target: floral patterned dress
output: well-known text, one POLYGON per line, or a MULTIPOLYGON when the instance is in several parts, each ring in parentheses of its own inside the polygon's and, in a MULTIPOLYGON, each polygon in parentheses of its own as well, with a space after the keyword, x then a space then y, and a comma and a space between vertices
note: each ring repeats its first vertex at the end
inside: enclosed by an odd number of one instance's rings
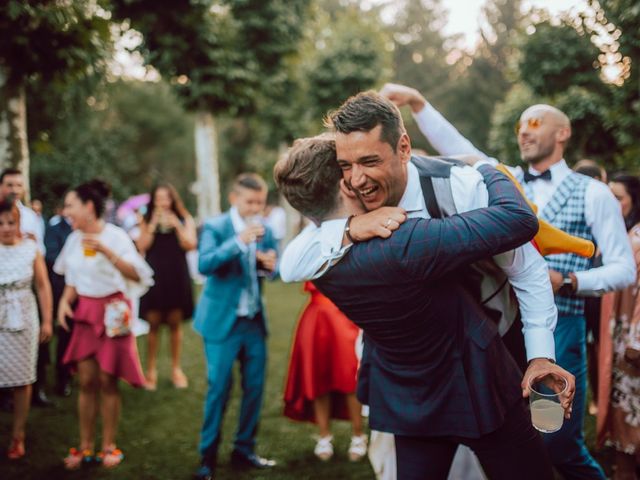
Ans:
POLYGON ((612 295, 606 303, 611 303, 608 318, 603 317, 604 323, 603 327, 608 329, 610 337, 610 347, 604 346, 605 354, 603 359, 602 351, 600 357, 603 364, 611 363, 610 392, 608 399, 609 408, 601 408, 599 397, 599 418, 602 414, 602 428, 599 436, 613 445, 617 451, 629 454, 640 453, 640 289, 640 223, 630 230, 629 235, 639 273, 635 284, 612 295), (609 355, 605 350, 610 350, 609 355), (639 358, 634 360, 634 356, 639 358))

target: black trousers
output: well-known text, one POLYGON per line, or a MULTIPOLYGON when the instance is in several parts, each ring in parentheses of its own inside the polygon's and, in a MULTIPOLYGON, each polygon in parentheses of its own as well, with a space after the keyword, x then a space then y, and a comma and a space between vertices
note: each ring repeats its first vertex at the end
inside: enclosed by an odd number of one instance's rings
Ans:
POLYGON ((61 326, 56 328, 57 341, 56 350, 56 380, 58 387, 68 382, 71 377, 71 367, 62 363, 63 358, 70 340, 73 327, 73 321, 71 318, 67 318, 66 320, 69 327, 69 331, 64 330, 61 326))
POLYGON ((458 445, 463 444, 472 449, 478 458, 489 480, 553 480, 554 476, 551 462, 541 436, 532 426, 530 414, 526 405, 518 401, 508 414, 504 424, 498 430, 477 439, 471 439, 451 436, 443 437, 411 437, 395 435, 398 480, 446 480, 458 445))

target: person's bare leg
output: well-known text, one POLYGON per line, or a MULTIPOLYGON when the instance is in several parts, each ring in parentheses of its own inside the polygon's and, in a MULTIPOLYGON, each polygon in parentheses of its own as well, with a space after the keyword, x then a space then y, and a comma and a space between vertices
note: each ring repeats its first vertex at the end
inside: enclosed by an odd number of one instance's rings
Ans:
POLYGON ((120 415, 121 403, 121 399, 118 384, 118 378, 105 372, 100 371, 101 397, 101 409, 103 426, 102 451, 113 450, 116 446, 116 437, 118 424, 120 415))
POLYGON ((182 332, 183 315, 181 309, 174 309, 167 313, 167 321, 170 331, 170 340, 172 367, 172 380, 176 388, 186 388, 188 385, 188 380, 181 368, 181 361, 180 361, 182 342, 183 337, 182 332))
POLYGON ((616 451, 615 463, 616 467, 615 473, 613 479, 616 480, 637 480, 636 469, 636 465, 635 456, 616 451))
POLYGON ((98 410, 98 394, 100 385, 98 364, 94 358, 83 360, 78 363, 78 376, 80 385, 78 399, 78 410, 80 426, 80 450, 94 450, 95 428, 98 410))
POLYGON ((331 406, 330 401, 330 395, 326 394, 313 400, 314 412, 317 425, 318 425, 320 437, 325 437, 331 435, 330 428, 330 410, 331 406))
POLYGON ((25 430, 31 402, 32 385, 14 387, 13 393, 14 405, 13 419, 12 438, 23 443, 25 438, 25 430))
POLYGON ((146 319, 150 327, 148 335, 147 362, 146 376, 147 388, 151 390, 155 390, 157 386, 157 355, 159 347, 159 331, 162 320, 162 313, 156 310, 147 311, 146 319))
POLYGON ((362 405, 357 399, 355 394, 346 395, 346 400, 352 427, 353 436, 359 436, 363 434, 362 421, 362 405))

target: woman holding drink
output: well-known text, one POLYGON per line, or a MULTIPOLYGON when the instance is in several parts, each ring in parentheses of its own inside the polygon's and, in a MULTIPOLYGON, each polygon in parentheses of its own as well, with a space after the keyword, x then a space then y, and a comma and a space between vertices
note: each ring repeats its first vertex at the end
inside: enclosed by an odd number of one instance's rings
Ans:
POLYGON ((160 324, 165 323, 169 326, 172 364, 172 383, 177 388, 187 388, 188 381, 180 366, 180 355, 182 340, 182 322, 191 317, 193 312, 193 296, 188 266, 185 253, 197 247, 197 240, 195 223, 172 184, 164 183, 153 188, 150 195, 151 199, 141 225, 140 237, 137 242, 138 248, 154 271, 154 285, 141 300, 140 307, 141 316, 149 322, 147 365, 146 380, 148 389, 155 390, 157 385, 157 372, 156 365, 160 324))
POLYGON ((66 468, 72 470, 96 459, 108 468, 116 466, 125 458, 116 445, 116 432, 120 414, 121 401, 118 386, 119 377, 136 387, 145 386, 134 337, 128 329, 131 315, 129 297, 142 295, 152 283, 153 272, 140 255, 125 231, 101 219, 111 188, 101 180, 92 180, 70 191, 65 198, 65 214, 70 220, 74 231, 68 238, 54 266, 54 271, 65 277, 65 287, 57 314, 58 321, 62 328, 68 328, 65 317, 72 317, 75 322, 71 338, 62 362, 71 364, 77 369, 80 387, 78 401, 80 428, 80 448, 72 448, 64 461, 66 468), (103 425, 102 450, 94 459, 95 425, 100 405, 103 425), (99 406, 98 393, 102 399, 99 406))

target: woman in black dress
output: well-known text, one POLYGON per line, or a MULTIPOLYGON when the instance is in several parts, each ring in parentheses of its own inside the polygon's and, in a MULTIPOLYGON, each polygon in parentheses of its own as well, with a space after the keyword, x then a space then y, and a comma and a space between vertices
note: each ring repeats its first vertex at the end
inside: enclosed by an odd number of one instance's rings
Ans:
POLYGON ((148 389, 155 390, 157 385, 157 373, 156 364, 159 341, 158 333, 160 325, 165 322, 169 325, 172 363, 172 382, 176 388, 187 388, 188 381, 180 366, 180 354, 182 339, 182 322, 190 318, 193 312, 193 301, 191 283, 185 253, 197 247, 195 222, 184 206, 176 190, 172 185, 167 183, 158 185, 152 189, 150 202, 142 223, 138 247, 154 271, 154 285, 141 300, 140 307, 141 316, 149 322, 148 349, 146 377, 148 389))

